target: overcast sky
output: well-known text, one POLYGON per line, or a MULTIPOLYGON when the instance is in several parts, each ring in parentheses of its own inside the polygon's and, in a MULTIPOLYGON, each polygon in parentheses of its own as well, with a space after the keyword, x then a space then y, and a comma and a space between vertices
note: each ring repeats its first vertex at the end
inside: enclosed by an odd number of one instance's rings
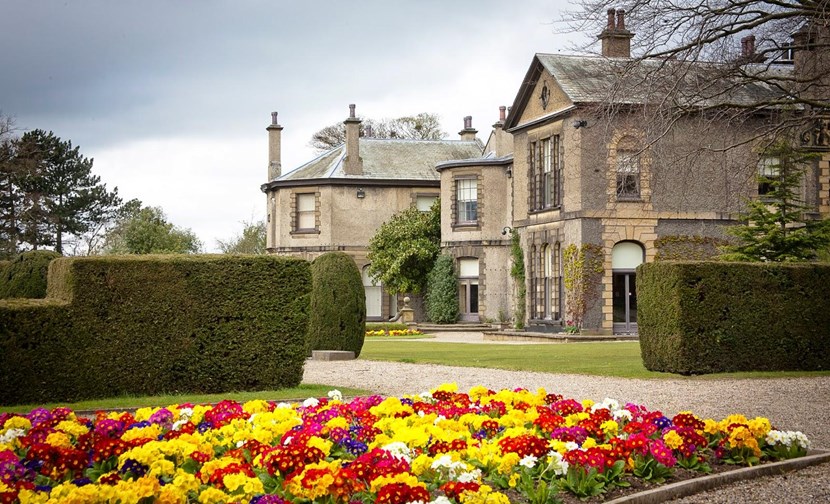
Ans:
POLYGON ((265 216, 265 196, 258 188, 267 178, 267 127, 271 111, 278 111, 283 130, 282 161, 284 171, 295 168, 315 156, 308 143, 314 131, 348 117, 348 104, 356 103, 358 115, 378 119, 429 112, 438 114, 449 138, 455 138, 469 114, 483 141, 498 116, 498 106, 511 104, 535 52, 567 52, 572 34, 564 34, 556 21, 567 4, 562 0, 285 1, 60 1, 0 0, 0 112, 14 118, 21 131, 42 128, 78 145, 85 156, 94 158, 94 170, 110 188, 116 185, 124 199, 138 198, 146 205, 161 206, 174 224, 194 230, 209 251, 216 251, 216 239, 228 239, 241 230, 241 222, 265 216))

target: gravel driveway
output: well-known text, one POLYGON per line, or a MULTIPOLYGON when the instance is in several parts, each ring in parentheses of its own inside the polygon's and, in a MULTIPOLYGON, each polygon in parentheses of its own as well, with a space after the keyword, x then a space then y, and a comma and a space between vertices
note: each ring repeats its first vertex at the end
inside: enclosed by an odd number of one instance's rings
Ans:
MULTIPOLYGON (((732 413, 740 413, 749 417, 764 416, 769 418, 774 427, 784 430, 801 430, 811 439, 814 448, 830 449, 830 432, 826 416, 830 408, 830 377, 737 380, 729 379, 689 379, 647 380, 515 371, 436 365, 424 365, 361 360, 349 361, 306 361, 303 382, 367 389, 382 395, 396 395, 421 393, 446 382, 456 382, 460 390, 465 391, 476 385, 482 385, 492 389, 523 387, 532 390, 543 387, 550 393, 558 393, 578 400, 587 398, 599 401, 606 397, 643 404, 653 410, 658 409, 670 416, 680 411, 689 410, 702 417, 722 418, 732 413)), ((830 464, 823 464, 793 473, 721 488, 717 491, 675 501, 679 503, 709 503, 830 502, 830 464)), ((481 333, 436 333, 436 341, 484 343, 481 333)), ((521 344, 485 342, 489 344, 521 344)))

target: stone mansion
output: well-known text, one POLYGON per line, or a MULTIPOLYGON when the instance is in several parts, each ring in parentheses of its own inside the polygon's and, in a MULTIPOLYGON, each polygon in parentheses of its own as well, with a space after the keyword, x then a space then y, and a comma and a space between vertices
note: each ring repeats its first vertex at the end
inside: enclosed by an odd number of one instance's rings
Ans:
MULTIPOLYGON (((351 255, 364 276, 368 320, 386 320, 397 312, 397 298, 388 294, 366 274, 368 242, 380 225, 397 212, 411 206, 426 210, 440 195, 442 251, 455 258, 462 321, 508 320, 516 315, 516 287, 511 276, 511 234, 518 234, 524 257, 526 290, 525 325, 556 331, 566 323, 566 292, 563 276, 563 251, 570 245, 593 244, 601 249, 602 273, 597 298, 584 319, 584 330, 604 334, 637 332, 636 267, 642 263, 669 256, 667 244, 681 242, 695 246, 704 256, 713 252, 748 199, 763 197, 765 190, 756 177, 767 167, 752 139, 772 118, 764 113, 737 126, 691 114, 678 120, 657 137, 638 113, 650 99, 648 83, 619 87, 620 67, 630 61, 630 32, 625 29, 623 11, 609 12, 608 26, 600 35, 602 53, 592 56, 535 53, 519 85, 511 107, 500 107, 498 118, 485 141, 480 140, 468 116, 456 140, 378 139, 360 135, 360 123, 353 104, 345 121, 346 142, 291 171, 283 173, 280 160, 282 128, 274 112, 269 127, 269 180, 261 186, 267 200, 267 246, 269 253, 313 258, 326 251, 341 250, 351 255), (608 95, 613 89, 616 114, 607 114, 608 95), (709 148, 701 154, 699 147, 704 141, 709 148)), ((823 120, 804 133, 803 146, 820 154, 806 172, 801 189, 805 203, 813 209, 808 218, 830 218, 830 120, 823 120)), ((798 51, 790 63, 765 65, 772 71, 789 74, 828 55, 798 51)), ((733 100, 752 99, 775 90, 760 83, 744 86, 733 100)), ((641 66, 657 65, 661 62, 645 60, 641 66)), ((698 74, 705 81, 705 67, 698 74)))

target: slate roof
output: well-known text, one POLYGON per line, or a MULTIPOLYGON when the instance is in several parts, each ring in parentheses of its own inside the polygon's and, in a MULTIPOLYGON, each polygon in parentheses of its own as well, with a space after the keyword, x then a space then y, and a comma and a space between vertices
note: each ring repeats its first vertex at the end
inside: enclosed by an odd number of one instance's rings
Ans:
MULTIPOLYGON (((786 93, 781 89, 758 78, 746 78, 741 81, 717 77, 726 68, 723 64, 650 59, 644 60, 605 57, 536 53, 512 107, 513 111, 520 111, 507 119, 506 129, 515 128, 523 110, 543 69, 550 73, 555 81, 573 104, 584 104, 608 102, 633 105, 662 101, 669 93, 669 89, 675 89, 673 96, 679 106, 706 107, 725 105, 748 106, 786 97, 786 93), (665 76, 682 76, 681 85, 675 87, 675 79, 665 76)), ((792 66, 776 64, 747 64, 742 67, 748 75, 766 75, 780 80, 792 75, 792 66)))
POLYGON ((443 140, 418 140, 359 138, 359 153, 363 161, 363 175, 348 175, 344 173, 345 146, 341 145, 322 154, 313 160, 277 178, 273 182, 325 179, 364 180, 376 179, 385 180, 423 180, 436 181, 440 179, 439 173, 435 171, 436 164, 449 160, 466 159, 481 156, 482 146, 479 141, 443 140))
POLYGON ((453 160, 449 160, 439 163, 435 166, 435 170, 440 171, 448 168, 472 166, 497 166, 509 164, 513 162, 513 153, 499 157, 497 157, 494 152, 489 152, 484 155, 472 158, 453 160))

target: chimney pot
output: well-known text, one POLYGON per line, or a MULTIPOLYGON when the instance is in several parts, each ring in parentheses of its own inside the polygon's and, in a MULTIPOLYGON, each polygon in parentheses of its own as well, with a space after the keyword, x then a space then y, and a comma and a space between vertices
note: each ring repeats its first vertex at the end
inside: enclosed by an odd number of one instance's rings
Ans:
POLYGON ((616 12, 617 21, 616 25, 616 29, 619 31, 624 31, 625 29, 625 10, 623 9, 618 9, 616 12))
POLYGON ((272 124, 274 125, 278 125, 278 112, 275 111, 271 113, 272 120, 272 124))
POLYGON ((467 129, 471 129, 472 127, 472 116, 465 116, 464 119, 464 128, 467 129))
POLYGON ((499 121, 505 121, 506 117, 506 106, 500 106, 499 109, 499 121))
POLYGON ((612 9, 608 9, 607 14, 608 15, 607 20, 607 29, 612 31, 615 30, 615 12, 616 12, 614 8, 610 8, 612 9))
POLYGON ((349 105, 350 113, 349 117, 351 118, 355 118, 356 117, 355 112, 356 105, 354 104, 351 104, 349 105))

